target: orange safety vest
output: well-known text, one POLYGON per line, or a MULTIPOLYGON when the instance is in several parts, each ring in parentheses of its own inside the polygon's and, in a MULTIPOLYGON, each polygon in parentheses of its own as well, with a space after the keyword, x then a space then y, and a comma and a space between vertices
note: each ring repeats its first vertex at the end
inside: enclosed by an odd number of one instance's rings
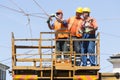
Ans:
POLYGON ((59 33, 56 33, 56 39, 61 38, 68 38, 68 33, 61 33, 64 32, 68 32, 67 26, 66 28, 62 23, 61 23, 56 20, 54 23, 54 30, 59 33))
POLYGON ((79 38, 82 37, 82 34, 79 33, 79 30, 82 30, 82 19, 76 19, 75 15, 74 17, 69 18, 68 22, 69 24, 68 25, 68 29, 73 37, 74 36, 75 36, 79 38))

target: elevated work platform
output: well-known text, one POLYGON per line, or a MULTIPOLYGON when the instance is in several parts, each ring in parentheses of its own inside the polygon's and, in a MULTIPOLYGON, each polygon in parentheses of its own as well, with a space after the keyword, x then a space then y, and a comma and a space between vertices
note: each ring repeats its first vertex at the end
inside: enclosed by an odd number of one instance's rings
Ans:
MULTIPOLYGON (((21 79, 23 80, 25 79, 30 80, 28 79, 37 80, 74 80, 72 79, 77 80, 78 76, 81 78, 84 76, 91 77, 91 78, 93 77, 95 78, 91 80, 94 80, 98 78, 98 72, 100 68, 100 36, 98 32, 96 39, 72 39, 70 35, 70 39, 61 39, 58 41, 66 41, 69 43, 68 47, 70 48, 69 51, 65 52, 66 54, 62 54, 63 52, 57 52, 56 49, 56 41, 57 41, 54 37, 55 32, 41 32, 40 34, 40 38, 36 39, 17 39, 15 38, 13 32, 12 35, 12 70, 13 80, 17 80, 21 79), (73 51, 73 41, 91 41, 89 40, 95 41, 96 45, 95 46, 96 51, 94 55, 96 57, 96 61, 97 65, 95 66, 89 66, 91 65, 85 66, 77 66, 75 65, 76 55, 75 51, 73 51), (59 61, 58 62, 56 57, 57 55, 61 55, 62 57, 63 58, 59 61), (68 55, 69 56, 69 60, 64 59, 63 57, 64 55, 68 55), (56 54, 56 53, 60 53, 60 54, 56 54)), ((94 54, 86 54, 86 56, 92 55, 94 54)), ((79 56, 82 56, 82 54, 79 54, 79 56)), ((85 79, 87 80, 87 78, 85 79)))

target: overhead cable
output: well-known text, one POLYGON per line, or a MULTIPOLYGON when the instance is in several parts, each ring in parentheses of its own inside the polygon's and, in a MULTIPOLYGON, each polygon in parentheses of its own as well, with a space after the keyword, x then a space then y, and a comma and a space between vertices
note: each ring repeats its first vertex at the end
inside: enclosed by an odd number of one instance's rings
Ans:
POLYGON ((49 16, 45 10, 34 0, 33 0, 38 7, 47 15, 45 16, 49 16))
POLYGON ((33 38, 32 34, 32 30, 30 22, 30 18, 31 17, 27 16, 28 22, 29 23, 25 24, 29 26, 30 34, 31 38, 33 38))
POLYGON ((31 16, 40 18, 44 19, 48 19, 48 18, 41 16, 30 14, 29 15, 31 16))
MULTIPOLYGON (((22 13, 26 16, 28 21, 27 25, 29 26, 30 34, 31 38, 33 38, 32 35, 32 31, 31 27, 29 14, 26 13, 22 8, 18 6, 19 5, 12 0, 8 0, 15 5, 19 10, 21 10, 22 13)), ((31 41, 31 43, 32 43, 32 42, 31 41)))
POLYGON ((104 32, 101 32, 101 34, 103 34, 113 37, 120 38, 120 36, 118 35, 113 34, 104 32))
POLYGON ((13 0, 8 0, 15 5, 19 10, 21 10, 22 13, 26 14, 23 9, 18 6, 13 0))
POLYGON ((22 13, 24 13, 20 11, 6 6, 0 4, 0 6, 10 10, 15 12, 22 13))
MULTIPOLYGON (((12 57, 10 57, 5 59, 4 59, 0 61, 0 62, 4 62, 12 59, 12 57)), ((34 50, 30 50, 26 52, 23 54, 27 54, 33 51, 34 50)), ((32 55, 24 58, 27 58, 32 57, 37 55, 32 55)), ((41 52, 44 53, 49 52, 51 50, 46 50, 48 51, 41 52)))

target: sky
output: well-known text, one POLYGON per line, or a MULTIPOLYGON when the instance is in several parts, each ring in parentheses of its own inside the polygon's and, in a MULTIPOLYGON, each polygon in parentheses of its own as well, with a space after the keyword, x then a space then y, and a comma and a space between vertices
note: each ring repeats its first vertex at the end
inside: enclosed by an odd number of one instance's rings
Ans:
MULTIPOLYGON (((75 12, 76 8, 81 7, 89 7, 91 10, 91 16, 95 18, 97 20, 98 26, 99 27, 97 32, 100 32, 100 65, 101 67, 100 72, 112 72, 112 64, 106 60, 114 54, 118 54, 120 51, 120 46, 119 48, 120 42, 119 43, 120 39, 120 15, 119 17, 120 11, 120 4, 119 6, 120 0, 34 0, 37 1, 40 6, 44 9, 47 14, 51 14, 55 13, 58 9, 62 9, 64 13, 64 19, 68 19, 70 17, 75 15, 75 12)), ((40 34, 40 32, 48 32, 50 31, 48 27, 46 22, 48 17, 44 14, 43 10, 42 10, 35 4, 33 0, 0 0, 0 43, 0 50, 1 54, 0 59, 0 63, 2 63, 10 67, 9 71, 10 69, 11 71, 11 64, 12 66, 11 59, 11 36, 11 32, 14 32, 15 37, 18 38, 31 38, 31 34, 32 34, 32 38, 39 38, 40 34), (45 18, 36 17, 32 16, 29 16, 29 20, 28 21, 28 17, 23 13, 20 13, 9 9, 1 6, 6 6, 13 9, 20 11, 22 9, 24 12, 28 14, 38 13, 40 14, 33 14, 35 15, 45 17, 45 18), (29 21, 30 19, 30 26, 28 25, 29 21)), ((12 80, 11 75, 10 75, 7 70, 7 80, 12 80)))

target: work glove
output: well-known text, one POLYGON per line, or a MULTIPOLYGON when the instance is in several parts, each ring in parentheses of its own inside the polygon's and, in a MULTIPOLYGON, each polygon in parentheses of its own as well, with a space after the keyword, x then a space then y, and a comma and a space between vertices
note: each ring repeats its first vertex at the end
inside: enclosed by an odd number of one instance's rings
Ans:
POLYGON ((86 27, 84 32, 86 33, 90 33, 93 29, 87 28, 86 27))
POLYGON ((47 22, 48 23, 50 23, 50 20, 52 20, 52 17, 55 17, 55 14, 51 14, 48 19, 47 22))
POLYGON ((50 18, 48 18, 47 23, 50 23, 50 18))
POLYGON ((55 14, 51 14, 50 17, 55 17, 55 14))

